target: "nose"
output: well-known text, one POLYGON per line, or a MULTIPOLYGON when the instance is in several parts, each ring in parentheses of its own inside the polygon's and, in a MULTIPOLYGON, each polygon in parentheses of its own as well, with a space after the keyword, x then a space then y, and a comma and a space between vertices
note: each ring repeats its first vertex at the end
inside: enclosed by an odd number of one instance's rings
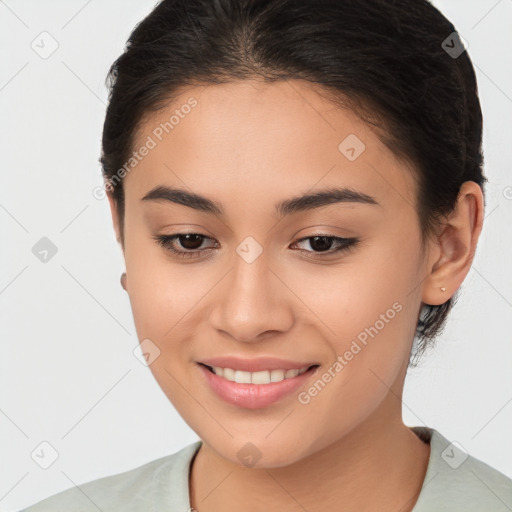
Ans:
POLYGON ((293 294, 287 286, 279 272, 270 268, 266 256, 262 254, 250 263, 237 255, 233 261, 233 265, 218 287, 213 299, 215 303, 210 318, 210 325, 216 330, 244 343, 251 343, 260 341, 287 331, 292 328, 294 321, 293 308, 293 294))

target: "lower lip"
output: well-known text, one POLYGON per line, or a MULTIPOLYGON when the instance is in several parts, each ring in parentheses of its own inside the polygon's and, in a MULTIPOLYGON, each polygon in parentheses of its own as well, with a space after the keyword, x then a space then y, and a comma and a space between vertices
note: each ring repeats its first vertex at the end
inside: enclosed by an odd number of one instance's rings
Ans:
POLYGON ((309 369, 305 372, 292 378, 288 378, 281 381, 267 384, 255 384, 237 383, 223 378, 215 374, 201 364, 198 365, 208 384, 215 393, 227 402, 236 406, 249 409, 256 409, 263 408, 272 404, 299 389, 310 376, 315 372, 318 367, 316 366, 309 369))

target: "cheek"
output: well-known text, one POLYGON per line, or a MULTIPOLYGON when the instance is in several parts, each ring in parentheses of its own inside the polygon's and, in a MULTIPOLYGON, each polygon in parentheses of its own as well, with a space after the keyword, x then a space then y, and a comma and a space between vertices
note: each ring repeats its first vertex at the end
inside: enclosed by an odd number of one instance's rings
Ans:
POLYGON ((316 449, 320 449, 329 440, 334 440, 346 434, 381 407, 399 408, 400 385, 403 381, 403 372, 409 356, 412 332, 410 322, 412 309, 408 304, 396 303, 372 310, 348 311, 344 322, 342 313, 337 315, 339 319, 335 326, 337 336, 331 336, 326 339, 332 350, 332 360, 320 372, 309 388, 304 388, 298 398, 303 416, 310 424, 310 436, 316 449))
MULTIPOLYGON (((318 265, 307 263, 290 265, 286 264, 274 268, 285 283, 289 284, 300 301, 296 301, 297 311, 305 322, 312 322, 324 332, 326 339, 332 339, 331 345, 340 353, 344 351, 351 340, 360 334, 364 342, 364 331, 375 325, 380 332, 394 333, 394 337, 416 321, 410 313, 409 308, 415 311, 417 296, 412 292, 417 286, 419 277, 416 247, 412 234, 409 245, 403 245, 398 251, 395 244, 375 239, 371 244, 331 265, 318 265)), ((290 300, 295 300, 289 293, 290 300)))
POLYGON ((172 327, 188 314, 211 286, 212 276, 199 276, 195 270, 195 265, 178 264, 172 260, 151 236, 149 232, 141 227, 132 225, 130 230, 126 229, 125 250, 125 259, 129 294, 134 320, 139 337, 148 337, 162 340, 166 336, 172 336, 172 327))
MULTIPOLYGON (((190 322, 192 316, 197 315, 198 305, 203 297, 213 285, 208 281, 200 283, 184 274, 174 275, 164 271, 160 272, 155 268, 149 269, 147 267, 143 270, 132 272, 130 286, 130 300, 134 321, 139 339, 150 338, 167 351, 175 352, 181 345, 174 342, 178 337, 181 341, 194 337, 193 327, 197 327, 197 322, 190 322)), ((127 275, 130 270, 127 264, 127 275)))
POLYGON ((419 300, 417 293, 413 293, 418 277, 417 259, 415 253, 414 237, 411 237, 410 246, 403 246, 399 252, 391 245, 381 245, 378 251, 367 251, 364 257, 354 256, 348 264, 335 267, 324 267, 317 275, 303 274, 295 291, 302 297, 308 297, 307 305, 316 315, 306 313, 330 348, 331 358, 331 372, 335 377, 325 376, 334 383, 328 385, 332 394, 326 392, 324 400, 331 401, 333 406, 340 403, 350 404, 355 410, 368 407, 372 400, 380 400, 388 390, 386 386, 391 386, 403 366, 407 363, 417 321, 419 300), (361 393, 366 393, 363 403, 358 403, 361 393), (337 360, 339 365, 333 367, 337 360))

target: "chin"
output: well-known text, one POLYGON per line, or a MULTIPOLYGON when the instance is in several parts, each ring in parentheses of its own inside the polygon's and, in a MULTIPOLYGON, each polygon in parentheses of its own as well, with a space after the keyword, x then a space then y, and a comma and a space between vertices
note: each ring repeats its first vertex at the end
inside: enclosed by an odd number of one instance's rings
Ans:
POLYGON ((295 463, 308 456, 309 452, 304 451, 305 445, 303 439, 297 439, 295 443, 288 435, 289 444, 283 444, 283 436, 276 436, 274 440, 266 439, 264 434, 259 437, 255 436, 251 437, 235 437, 228 442, 216 443, 214 440, 213 444, 206 439, 202 438, 204 443, 208 445, 219 456, 233 464, 242 467, 258 469, 265 469, 285 467, 295 463), (297 449, 297 445, 301 445, 301 449, 297 449))

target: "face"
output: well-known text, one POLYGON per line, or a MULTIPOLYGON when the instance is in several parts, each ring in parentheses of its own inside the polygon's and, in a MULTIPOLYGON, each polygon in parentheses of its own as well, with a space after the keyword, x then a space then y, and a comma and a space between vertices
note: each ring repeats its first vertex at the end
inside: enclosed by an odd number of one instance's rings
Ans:
POLYGON ((261 467, 277 467, 296 462, 339 441, 366 422, 400 419, 400 394, 422 298, 421 293, 428 259, 422 249, 412 173, 382 144, 374 132, 351 112, 339 109, 308 84, 298 81, 269 84, 245 81, 185 90, 170 106, 143 121, 135 145, 142 158, 125 177, 124 250, 129 294, 138 337, 149 356, 150 368, 163 391, 187 423, 209 447, 226 459, 239 465, 248 454, 261 467), (338 194, 290 202, 294 198, 336 190, 338 194), (205 365, 231 369, 215 375, 205 365), (193 203, 187 193, 204 197, 193 203))

